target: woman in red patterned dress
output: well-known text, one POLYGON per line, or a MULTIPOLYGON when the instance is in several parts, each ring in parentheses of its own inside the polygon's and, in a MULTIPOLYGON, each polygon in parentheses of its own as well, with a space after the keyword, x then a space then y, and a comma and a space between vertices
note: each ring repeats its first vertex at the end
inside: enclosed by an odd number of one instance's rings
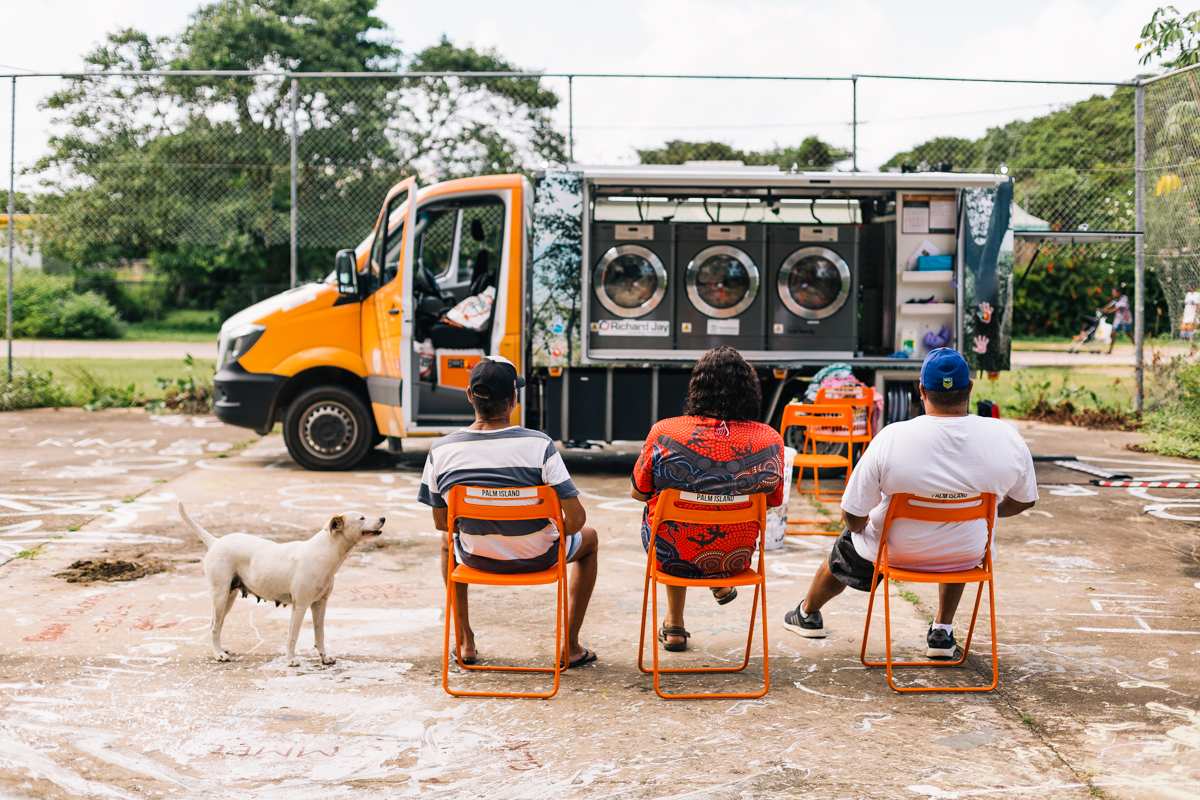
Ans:
MULTIPOLYGON (((783 443, 778 432, 757 420, 761 413, 761 388, 757 374, 734 348, 724 346, 709 351, 696 363, 690 382, 683 416, 662 420, 652 427, 632 474, 632 498, 648 502, 641 525, 643 548, 649 548, 650 524, 659 492, 665 488, 716 495, 768 494, 768 506, 781 505, 787 476, 783 462, 783 443)), ((660 571, 685 578, 726 578, 745 570, 756 548, 759 534, 753 522, 720 526, 684 525, 668 521, 661 524, 655 542, 656 558, 660 571)), ((668 611, 658 637, 668 651, 685 651, 690 634, 684 627, 685 587, 667 586, 668 611)), ((723 605, 737 597, 736 587, 713 588, 718 603, 723 605)))

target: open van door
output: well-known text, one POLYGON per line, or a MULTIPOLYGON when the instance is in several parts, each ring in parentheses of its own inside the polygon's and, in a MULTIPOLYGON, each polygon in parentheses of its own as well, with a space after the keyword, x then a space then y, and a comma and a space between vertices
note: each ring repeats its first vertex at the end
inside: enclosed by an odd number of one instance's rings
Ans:
POLYGON ((412 235, 418 186, 415 178, 407 178, 389 191, 376 228, 375 238, 362 276, 370 293, 363 302, 361 318, 362 353, 368 375, 367 382, 375 422, 381 435, 400 438, 405 435, 404 406, 404 383, 411 347, 407 346, 405 331, 411 326, 412 310, 408 297, 413 261, 412 235))

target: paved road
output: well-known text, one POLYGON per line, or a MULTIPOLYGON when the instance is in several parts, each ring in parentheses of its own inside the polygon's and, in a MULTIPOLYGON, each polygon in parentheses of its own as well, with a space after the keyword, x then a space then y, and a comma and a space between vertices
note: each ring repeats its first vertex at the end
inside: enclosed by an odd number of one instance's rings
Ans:
POLYGON ((217 344, 214 337, 213 342, 170 342, 15 340, 13 344, 14 358, 25 358, 68 359, 72 358, 107 359, 162 359, 181 360, 189 354, 198 359, 215 360, 217 356, 217 344))
MULTIPOLYGON (((827 640, 802 640, 780 626, 828 552, 828 537, 794 537, 767 556, 771 692, 759 701, 661 701, 636 663, 645 558, 638 533, 642 505, 627 497, 634 445, 564 453, 601 543, 600 577, 581 635, 601 661, 565 674, 557 698, 540 702, 450 698, 441 688, 444 589, 438 571, 439 537, 416 495, 426 443, 415 441, 395 465, 385 454, 352 473, 310 473, 295 468, 277 435, 264 438, 205 419, 65 410, 0 413, 0 544, 8 554, 48 542, 44 553, 0 566, 0 796, 126 798, 135 796, 362 799, 404 796, 526 798, 910 798, 1086 798, 1093 788, 1110 798, 1179 798, 1200 796, 1200 569, 1196 551, 1200 496, 1196 491, 1097 489, 1080 474, 1046 473, 1036 509, 997 523, 1000 689, 985 695, 898 695, 858 660, 867 597, 848 591, 826 608, 827 640), (388 517, 384 536, 353 551, 340 571, 326 618, 327 642, 340 661, 324 667, 315 661, 311 627, 300 633, 301 668, 287 668, 280 656, 290 610, 238 598, 224 628, 233 663, 213 662, 208 641, 209 591, 202 569, 203 545, 174 516, 177 497, 215 535, 246 531, 282 542, 308 537, 335 513, 349 509, 388 517), (161 559, 169 570, 128 583, 73 584, 55 576, 77 559, 161 559)), ((471 615, 484 663, 549 661, 552 592, 473 587, 471 615)), ((1128 452, 1138 435, 1019 423, 1033 452, 1078 455, 1143 476, 1197 476, 1200 463, 1128 452)), ((743 647, 751 593, 719 609, 704 590, 692 591, 686 610, 692 652, 670 655, 670 665, 728 665, 743 647)), ((914 654, 937 598, 930 586, 890 587, 896 649, 914 654)), ((966 683, 990 676, 986 626, 967 668, 905 674, 904 680, 966 683)), ((453 684, 511 689, 549 686, 545 676, 468 674, 453 669, 453 684)), ((668 684, 748 689, 764 675, 757 655, 744 676, 668 684)), ((883 649, 878 616, 871 649, 883 649)))

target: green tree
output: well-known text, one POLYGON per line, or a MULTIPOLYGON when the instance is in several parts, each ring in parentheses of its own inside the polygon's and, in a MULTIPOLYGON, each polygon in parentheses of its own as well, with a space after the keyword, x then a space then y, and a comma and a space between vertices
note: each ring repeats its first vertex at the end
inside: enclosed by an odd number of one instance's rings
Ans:
POLYGON ((1162 59, 1177 50, 1174 56, 1162 61, 1162 66, 1173 69, 1189 66, 1200 62, 1200 11, 1194 11, 1182 16, 1174 6, 1156 8, 1149 23, 1142 28, 1136 50, 1142 53, 1139 62, 1144 65, 1155 59, 1162 59))
POLYGON ((808 137, 797 147, 777 147, 763 151, 742 151, 722 142, 691 142, 680 140, 667 141, 660 149, 636 150, 641 164, 682 164, 689 161, 740 161, 749 166, 775 165, 785 170, 795 168, 801 171, 829 170, 838 162, 845 160, 852 155, 849 151, 828 144, 815 137, 808 137))
MULTIPOLYGON (((44 251, 79 268, 111 267, 127 259, 146 259, 169 276, 208 284, 196 301, 210 307, 221 302, 222 284, 286 281, 289 267, 291 104, 296 101, 301 276, 327 273, 334 250, 355 245, 372 227, 387 186, 410 174, 436 178, 532 168, 546 158, 561 159, 562 139, 551 127, 550 114, 559 99, 533 79, 477 80, 386 77, 399 69, 509 71, 517 69, 493 52, 457 48, 447 40, 407 58, 394 46, 383 23, 373 13, 376 0, 220 0, 198 10, 178 36, 154 39, 134 29, 115 33, 86 57, 88 75, 75 79, 44 103, 57 113, 64 132, 52 139, 50 154, 39 163, 49 193, 38 209, 48 214, 41 231, 44 251), (377 73, 378 77, 359 79, 298 78, 296 96, 287 76, 133 76, 131 71, 166 69, 377 73)), ((246 293, 231 286, 222 309, 228 314, 246 293)))
POLYGON ((1057 229, 1075 229, 1085 225, 1095 230, 1127 230, 1133 228, 1134 151, 1134 108, 1132 87, 1118 87, 1111 96, 1097 95, 1027 121, 1019 120, 990 129, 978 141, 949 137, 934 138, 910 150, 896 154, 883 165, 884 169, 908 166, 919 171, 935 168, 940 162, 949 162, 954 172, 1006 173, 1015 178, 1015 200, 1020 206, 1057 229))

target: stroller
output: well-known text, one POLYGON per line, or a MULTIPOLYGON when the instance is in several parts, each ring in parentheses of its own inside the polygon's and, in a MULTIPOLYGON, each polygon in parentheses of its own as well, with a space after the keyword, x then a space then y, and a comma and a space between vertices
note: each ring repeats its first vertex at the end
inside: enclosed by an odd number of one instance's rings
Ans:
POLYGON ((1098 312, 1094 315, 1081 315, 1080 319, 1084 322, 1084 329, 1072 339, 1072 343, 1068 349, 1068 353, 1078 353, 1084 344, 1091 342, 1101 345, 1108 345, 1112 340, 1112 326, 1103 314, 1098 312))

